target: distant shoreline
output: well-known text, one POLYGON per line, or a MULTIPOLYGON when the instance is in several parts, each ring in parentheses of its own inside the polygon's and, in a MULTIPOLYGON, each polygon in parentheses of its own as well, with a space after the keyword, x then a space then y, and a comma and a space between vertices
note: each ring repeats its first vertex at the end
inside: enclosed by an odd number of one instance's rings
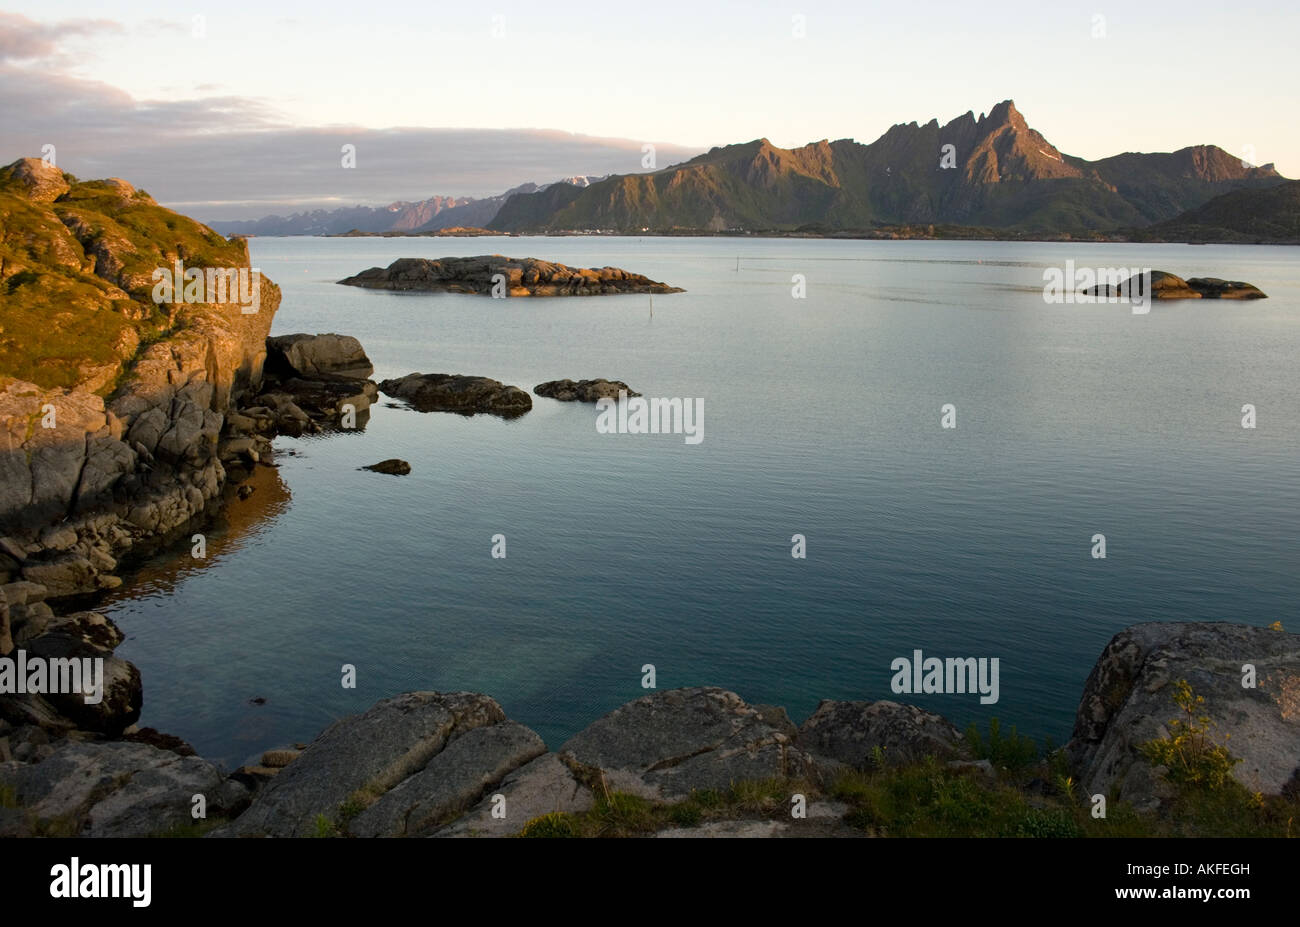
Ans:
POLYGON ((668 238, 737 238, 899 241, 981 241, 1013 243, 1028 242, 1127 244, 1244 245, 1300 245, 1300 239, 1252 240, 1217 238, 1198 240, 1179 238, 1144 237, 1140 234, 1102 233, 1029 233, 1014 235, 999 231, 959 227, 930 231, 896 227, 868 230, 807 231, 791 230, 652 230, 638 231, 616 230, 572 230, 517 232, 487 230, 403 232, 358 232, 303 235, 271 235, 235 234, 228 238, 391 238, 574 237, 629 238, 657 237, 668 238))

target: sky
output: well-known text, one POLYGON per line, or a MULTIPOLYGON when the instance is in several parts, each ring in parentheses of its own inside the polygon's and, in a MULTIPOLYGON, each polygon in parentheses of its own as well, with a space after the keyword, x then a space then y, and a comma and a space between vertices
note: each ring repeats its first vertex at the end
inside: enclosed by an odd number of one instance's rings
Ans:
POLYGON ((875 139, 892 124, 984 112, 1003 99, 1013 99, 1030 124, 1062 151, 1092 160, 1128 151, 1168 151, 1206 142, 1292 177, 1300 176, 1295 40, 1300 33, 1300 3, 1225 6, 1220 2, 913 2, 893 3, 517 2, 513 0, 462 2, 102 2, 9 0, 0 16, 0 158, 6 161, 56 142, 63 167, 82 176, 123 175, 170 205, 197 207, 200 218, 256 217, 290 201, 337 205, 433 195, 489 195, 526 181, 641 170, 642 144, 653 143, 661 167, 710 147, 764 137, 786 148, 825 138, 875 139), (337 170, 340 145, 356 138, 358 168, 342 180, 337 170))

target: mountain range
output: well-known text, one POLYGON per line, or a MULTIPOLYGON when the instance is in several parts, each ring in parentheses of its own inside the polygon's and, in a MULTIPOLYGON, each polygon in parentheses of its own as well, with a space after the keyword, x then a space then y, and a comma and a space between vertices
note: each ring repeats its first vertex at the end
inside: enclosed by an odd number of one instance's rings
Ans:
POLYGON ((971 111, 942 125, 936 120, 895 125, 869 145, 851 139, 823 140, 793 149, 778 148, 765 138, 716 148, 689 160, 647 173, 571 178, 543 185, 523 184, 497 196, 476 199, 438 196, 422 201, 275 216, 244 222, 212 222, 222 234, 270 235, 427 232, 458 227, 479 227, 507 233, 544 233, 585 231, 681 233, 744 232, 835 234, 901 229, 903 235, 936 233, 941 237, 1017 235, 1056 237, 1111 235, 1149 239, 1248 241, 1297 241, 1297 196, 1271 164, 1252 166, 1214 145, 1195 145, 1170 153, 1125 153, 1094 161, 1063 153, 1030 125, 1009 99, 977 117, 971 111), (1254 221, 1256 213, 1270 215, 1268 222, 1254 221))
POLYGON ((509 232, 590 229, 637 230, 794 230, 810 225, 832 230, 932 223, 1049 233, 1139 228, 1173 218, 1226 192, 1275 186, 1284 180, 1271 164, 1251 167, 1214 145, 1193 146, 1171 153, 1128 153, 1092 162, 1063 153, 1029 125, 1009 99, 978 118, 969 112, 941 126, 937 121, 896 125, 870 145, 843 138, 784 150, 763 139, 714 149, 689 161, 651 173, 611 177, 582 189, 557 187, 509 198, 488 227, 509 232))
MULTIPOLYGON (((516 194, 531 194, 548 188, 554 184, 524 183, 496 196, 475 198, 437 195, 418 201, 395 201, 385 206, 373 207, 359 205, 331 210, 320 209, 283 216, 275 215, 253 220, 222 220, 208 222, 210 227, 224 235, 284 236, 299 235, 335 235, 355 231, 369 234, 396 233, 419 233, 459 227, 483 227, 493 219, 507 199, 516 194)), ((576 176, 562 179, 554 183, 581 188, 605 178, 601 177, 576 176)))

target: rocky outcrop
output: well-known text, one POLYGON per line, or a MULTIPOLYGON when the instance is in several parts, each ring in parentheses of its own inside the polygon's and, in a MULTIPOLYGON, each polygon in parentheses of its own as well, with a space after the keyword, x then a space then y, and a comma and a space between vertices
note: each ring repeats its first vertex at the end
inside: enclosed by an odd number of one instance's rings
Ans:
POLYGON ((52 598, 112 588, 119 558, 188 527, 218 502, 226 473, 216 451, 226 412, 261 384, 267 334, 281 295, 273 283, 250 269, 247 248, 163 208, 122 180, 76 183, 51 167, 29 158, 0 171, 0 216, 12 234, 0 246, 0 285, 5 289, 6 326, 41 325, 42 340, 15 346, 0 338, 0 554, 0 582, 26 579, 45 585, 52 598), (234 301, 224 285, 189 297, 157 290, 155 274, 178 269, 243 272, 250 291, 248 304, 234 301), (61 280, 57 294, 37 284, 45 278, 61 280))
MULTIPOLYGON (((1268 297, 1254 285, 1238 281, 1227 281, 1216 278, 1190 278, 1186 280, 1168 272, 1151 270, 1150 290, 1152 299, 1260 299, 1268 297)), ((1133 277, 1114 285, 1107 283, 1084 289, 1082 294, 1099 297, 1126 296, 1135 293, 1143 295, 1141 284, 1133 277)))
POLYGON ((1300 634, 1225 623, 1145 623, 1127 629, 1110 640, 1087 680, 1067 751, 1087 794, 1116 794, 1140 809, 1155 810, 1170 793, 1161 768, 1153 768, 1138 750, 1141 743, 1169 736, 1168 722, 1182 714, 1173 699, 1175 682, 1184 679, 1204 701, 1197 711, 1212 719, 1208 736, 1242 760, 1231 774, 1250 791, 1272 796, 1300 786, 1300 634), (1247 664, 1254 667, 1255 687, 1244 686, 1247 664))
POLYGON ((439 259, 402 258, 384 268, 374 267, 337 282, 344 285, 386 290, 447 292, 515 297, 534 296, 586 296, 637 293, 659 294, 684 292, 678 288, 615 267, 577 268, 532 258, 516 259, 496 254, 472 257, 450 257, 439 259))
POLYGON ((505 418, 516 418, 532 409, 532 400, 528 393, 515 386, 510 386, 489 378, 458 375, 413 373, 401 378, 382 381, 378 388, 386 394, 405 401, 416 410, 423 412, 442 411, 470 415, 481 413, 496 415, 505 418))
POLYGON ((535 386, 533 391, 536 395, 564 402, 582 402, 593 403, 603 398, 618 399, 621 391, 629 397, 637 397, 643 394, 632 390, 625 382, 602 379, 575 381, 568 379, 549 381, 535 386))

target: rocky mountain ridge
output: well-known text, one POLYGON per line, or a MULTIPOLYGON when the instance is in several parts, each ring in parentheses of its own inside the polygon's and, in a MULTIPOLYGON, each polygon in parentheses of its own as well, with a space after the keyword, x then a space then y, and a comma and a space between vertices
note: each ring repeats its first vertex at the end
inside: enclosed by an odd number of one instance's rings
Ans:
POLYGON ((1213 145, 1192 146, 1169 154, 1124 154, 1093 162, 1064 154, 1030 126, 1009 99, 978 118, 970 112, 941 125, 936 121, 895 125, 870 145, 843 138, 784 150, 764 139, 716 148, 689 161, 646 174, 616 175, 582 189, 560 187, 511 197, 487 227, 515 233, 572 230, 795 230, 812 224, 832 229, 865 229, 880 225, 946 224, 1055 233, 1101 229, 1138 228, 1176 216, 1226 191, 1271 186, 1284 180, 1270 164, 1252 168, 1213 145))

